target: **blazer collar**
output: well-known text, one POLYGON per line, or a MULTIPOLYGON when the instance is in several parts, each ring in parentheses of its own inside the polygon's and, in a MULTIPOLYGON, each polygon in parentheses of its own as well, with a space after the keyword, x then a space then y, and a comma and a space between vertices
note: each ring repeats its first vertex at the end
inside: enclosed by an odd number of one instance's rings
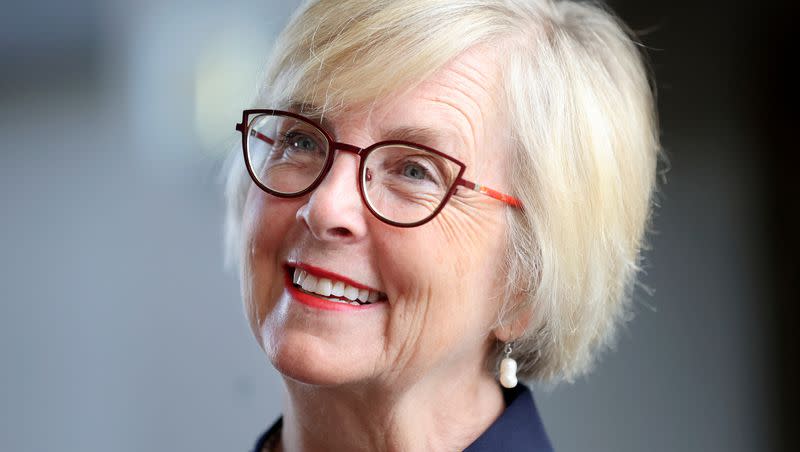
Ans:
POLYGON ((506 404, 506 408, 498 419, 464 451, 468 452, 512 451, 553 452, 552 447, 536 408, 531 391, 525 385, 519 384, 514 388, 508 389, 504 388, 503 393, 506 404))

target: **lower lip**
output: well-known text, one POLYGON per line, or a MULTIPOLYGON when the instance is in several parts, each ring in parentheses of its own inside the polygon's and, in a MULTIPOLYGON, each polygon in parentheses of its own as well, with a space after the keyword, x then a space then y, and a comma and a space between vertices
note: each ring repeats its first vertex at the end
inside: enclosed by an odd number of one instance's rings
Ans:
POLYGON ((293 299, 303 304, 314 308, 333 311, 360 311, 373 309, 384 302, 373 303, 364 305, 354 305, 330 301, 324 298, 315 296, 297 289, 292 282, 288 270, 285 274, 285 286, 286 290, 293 299))

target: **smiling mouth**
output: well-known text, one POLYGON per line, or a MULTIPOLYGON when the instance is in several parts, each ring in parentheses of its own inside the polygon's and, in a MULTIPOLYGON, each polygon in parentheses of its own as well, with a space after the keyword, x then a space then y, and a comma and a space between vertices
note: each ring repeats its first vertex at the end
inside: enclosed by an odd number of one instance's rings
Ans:
POLYGON ((292 267, 287 267, 288 273, 294 287, 301 292, 336 303, 358 306, 368 305, 387 301, 386 294, 379 291, 356 287, 344 282, 328 277, 322 277, 314 275, 303 269, 292 267))

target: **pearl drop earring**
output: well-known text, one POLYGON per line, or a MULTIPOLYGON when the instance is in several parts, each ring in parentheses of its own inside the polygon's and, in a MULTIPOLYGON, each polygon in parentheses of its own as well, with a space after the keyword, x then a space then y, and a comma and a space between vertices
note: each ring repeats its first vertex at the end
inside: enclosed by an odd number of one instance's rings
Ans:
POLYGON ((508 341, 505 345, 505 357, 500 364, 500 377, 499 379, 502 386, 506 388, 512 388, 516 386, 518 382, 516 374, 517 368, 517 363, 510 355, 512 351, 512 343, 508 341))

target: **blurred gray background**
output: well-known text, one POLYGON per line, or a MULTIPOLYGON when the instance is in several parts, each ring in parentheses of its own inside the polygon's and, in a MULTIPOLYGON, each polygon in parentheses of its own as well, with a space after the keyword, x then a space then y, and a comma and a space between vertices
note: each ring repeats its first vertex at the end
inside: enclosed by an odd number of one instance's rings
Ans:
MULTIPOLYGON (((297 1, 41 1, 3 2, 0 17, 0 353, 0 451, 245 451, 280 412, 282 385, 251 337, 245 322, 235 276, 223 270, 221 240, 223 205, 219 163, 235 138, 233 126, 248 103, 269 48, 297 1)), ((790 84, 778 58, 788 23, 779 11, 705 1, 611 2, 633 29, 644 32, 658 81, 664 145, 671 156, 643 281, 656 292, 637 294, 636 319, 622 332, 616 352, 607 354, 591 377, 555 388, 536 388, 536 398, 556 448, 565 451, 782 451, 788 436, 787 395, 791 390, 786 367, 786 319, 798 311, 786 301, 795 277, 787 271, 796 223, 786 223, 781 204, 793 177, 787 172, 788 110, 779 101, 790 84)))

